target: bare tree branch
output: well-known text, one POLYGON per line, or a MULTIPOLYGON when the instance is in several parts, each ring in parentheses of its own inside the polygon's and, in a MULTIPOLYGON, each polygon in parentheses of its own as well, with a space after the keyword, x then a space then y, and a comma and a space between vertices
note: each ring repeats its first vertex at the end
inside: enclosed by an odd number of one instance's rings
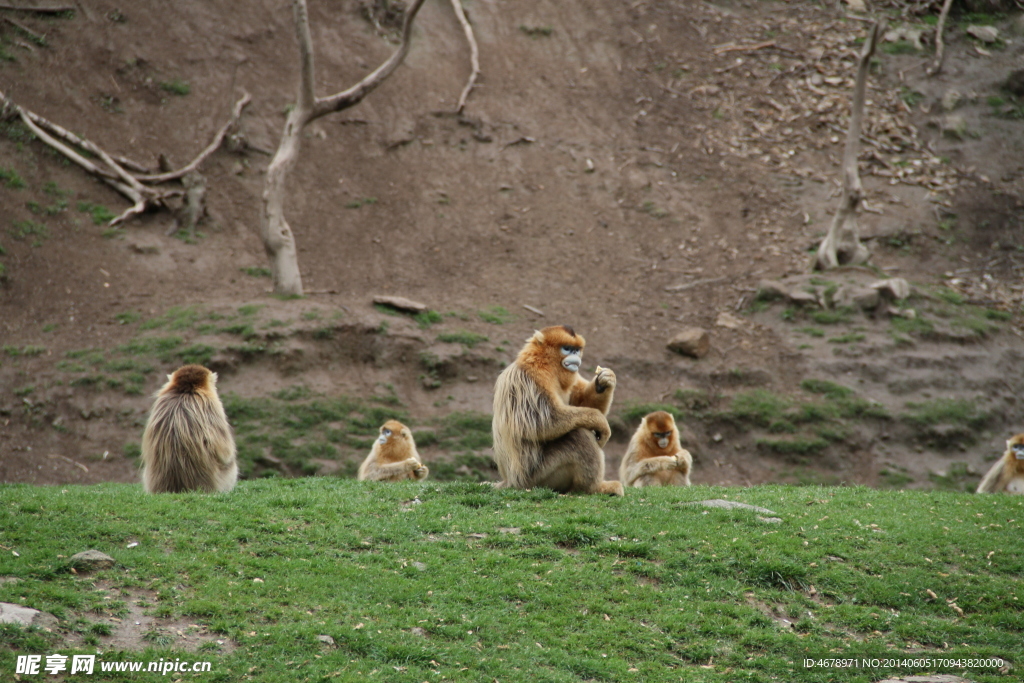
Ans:
POLYGON ((4 3, 0 5, 0 10, 21 11, 21 12, 45 14, 59 14, 67 12, 72 12, 76 11, 76 7, 72 6, 28 7, 11 5, 4 3))
POLYGON ((944 56, 944 42, 943 37, 944 25, 948 15, 953 0, 944 0, 935 31, 935 42, 936 50, 935 57, 933 62, 926 71, 926 75, 930 77, 936 75, 942 71, 944 56))
POLYGON ((220 146, 227 131, 237 120, 243 108, 251 99, 247 92, 235 105, 232 118, 220 130, 211 144, 185 168, 175 172, 156 175, 132 175, 118 162, 124 161, 133 168, 143 168, 133 162, 114 157, 94 143, 36 114, 21 107, 0 92, 0 111, 12 114, 17 114, 29 129, 42 141, 90 173, 95 175, 133 202, 132 206, 107 224, 113 227, 154 206, 164 206, 167 199, 184 194, 181 190, 160 189, 147 186, 143 182, 162 182, 179 178, 195 170, 201 162, 220 146), (105 163, 101 166, 93 162, 57 138, 97 156, 105 163))
POLYGON ((358 103, 390 75, 404 59, 408 51, 413 21, 425 0, 414 0, 406 11, 403 22, 400 46, 391 56, 375 70, 355 85, 343 91, 324 98, 317 98, 310 121, 332 112, 344 110, 358 103))
POLYGON ((237 122, 243 110, 251 100, 249 93, 243 91, 243 95, 234 105, 231 116, 215 135, 213 140, 191 163, 180 169, 168 173, 136 176, 138 180, 157 183, 177 179, 197 169, 202 162, 220 147, 227 133, 237 122))
POLYGON ((465 107, 466 101, 471 91, 475 85, 476 80, 480 72, 479 59, 479 50, 472 27, 467 18, 460 0, 451 0, 454 11, 463 29, 470 47, 471 53, 471 62, 472 70, 467 82, 461 94, 456 108, 455 113, 461 113, 465 107))
POLYGON ((866 81, 879 35, 884 27, 884 20, 875 22, 870 29, 859 59, 851 108, 851 114, 843 160, 843 195, 827 235, 819 247, 815 261, 816 268, 823 270, 836 267, 842 263, 856 264, 865 262, 871 254, 860 242, 857 227, 857 213, 862 200, 862 186, 858 170, 858 161, 866 88, 866 81))
POLYGON ((415 0, 406 12, 403 20, 401 44, 389 59, 353 87, 326 98, 315 98, 315 70, 312 41, 306 0, 293 0, 293 13, 300 58, 300 73, 296 103, 288 112, 279 145, 266 171, 260 225, 260 236, 269 259, 276 293, 286 295, 303 295, 303 288, 294 235, 284 215, 287 175, 297 162, 301 146, 301 132, 308 123, 324 115, 354 106, 391 74, 404 59, 408 51, 412 23, 424 0, 415 0))

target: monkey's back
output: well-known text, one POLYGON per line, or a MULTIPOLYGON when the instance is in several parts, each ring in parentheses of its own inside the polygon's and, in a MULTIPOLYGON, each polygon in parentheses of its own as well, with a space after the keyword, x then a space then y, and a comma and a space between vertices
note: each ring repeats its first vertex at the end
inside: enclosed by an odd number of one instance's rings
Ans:
POLYGON ((235 443, 223 409, 216 395, 211 397, 200 391, 162 393, 154 404, 142 440, 143 482, 146 491, 152 493, 193 491, 230 491, 237 480, 237 467, 235 443))
POLYGON ((492 422, 493 456, 503 480, 514 486, 524 485, 540 463, 543 452, 543 444, 536 440, 535 436, 551 419, 552 410, 549 399, 530 375, 516 363, 511 363, 498 377, 495 384, 492 422))

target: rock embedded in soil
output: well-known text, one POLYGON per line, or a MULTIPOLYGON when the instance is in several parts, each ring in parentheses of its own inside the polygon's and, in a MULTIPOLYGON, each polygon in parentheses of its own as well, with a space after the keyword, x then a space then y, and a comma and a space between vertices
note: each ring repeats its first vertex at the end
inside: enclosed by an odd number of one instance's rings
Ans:
POLYGON ((91 549, 73 555, 70 559, 70 563, 75 569, 88 571, 102 569, 108 569, 114 567, 117 561, 113 558, 97 550, 91 549))
POLYGON ((424 304, 403 297, 393 296, 378 295, 373 297, 373 303, 391 307, 400 310, 414 313, 418 313, 426 311, 428 307, 424 304))
POLYGON ((966 32, 973 37, 987 44, 995 43, 999 37, 999 32, 997 28, 992 26, 987 26, 971 25, 966 28, 966 32))
POLYGON ((58 621, 54 615, 31 608, 11 603, 0 602, 0 624, 13 624, 22 628, 34 626, 49 631, 57 627, 58 621))
POLYGON ((743 509, 750 510, 765 515, 776 516, 778 513, 765 508, 751 505, 735 501, 731 501, 720 499, 708 499, 710 500, 697 501, 684 504, 690 506, 700 506, 704 507, 730 510, 735 509, 743 509))
POLYGON ((699 359, 706 355, 710 349, 710 338, 708 332, 702 328, 692 327, 685 329, 671 339, 667 346, 668 349, 679 354, 699 359))

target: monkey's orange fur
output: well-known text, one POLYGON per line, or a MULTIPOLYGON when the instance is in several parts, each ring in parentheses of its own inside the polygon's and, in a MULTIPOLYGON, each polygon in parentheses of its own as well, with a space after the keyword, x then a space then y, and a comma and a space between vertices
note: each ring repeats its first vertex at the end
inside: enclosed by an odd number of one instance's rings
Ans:
POLYGON ((234 439, 215 386, 217 375, 201 365, 185 365, 168 376, 168 381, 156 396, 142 439, 143 486, 148 493, 194 491, 230 491, 236 483, 238 472, 234 439))
POLYGON ((412 434, 408 427, 396 420, 389 420, 380 427, 379 435, 369 454, 360 467, 357 476, 358 480, 384 481, 423 480, 428 476, 429 470, 421 461, 412 434))
POLYGON ((1007 447, 1000 459, 996 461, 977 487, 977 493, 985 493, 1006 492, 1012 494, 1024 494, 1024 434, 1017 434, 1006 442, 1007 447))
POLYGON ((689 477, 692 466, 692 455, 686 450, 681 448, 679 441, 679 433, 672 415, 663 411, 656 411, 645 416, 632 438, 620 465, 619 474, 620 480, 625 487, 668 486, 672 485, 689 486, 691 482, 689 477))
POLYGON ((588 382, 578 375, 585 340, 567 326, 554 326, 537 332, 528 340, 515 361, 500 374, 495 384, 492 430, 495 461, 503 480, 498 487, 526 488, 540 486, 563 492, 605 493, 623 495, 620 482, 604 481, 605 457, 602 449, 611 434, 606 416, 612 401, 616 380, 612 370, 598 368, 594 379, 588 382))

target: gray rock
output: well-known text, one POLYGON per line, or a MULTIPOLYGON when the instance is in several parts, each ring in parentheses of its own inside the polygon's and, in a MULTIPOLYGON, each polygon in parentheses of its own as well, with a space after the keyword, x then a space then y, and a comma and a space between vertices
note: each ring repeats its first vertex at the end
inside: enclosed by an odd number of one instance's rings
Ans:
POLYGON ((891 278, 884 280, 880 280, 871 284, 871 287, 878 291, 881 295, 891 299, 905 299, 911 294, 911 288, 908 282, 902 278, 891 278))
POLYGON ((70 564, 78 570, 84 570, 88 571, 100 569, 108 569, 114 567, 117 562, 113 558, 97 550, 91 549, 73 555, 70 559, 70 564))
POLYGON ((56 617, 51 614, 34 609, 11 603, 0 602, 0 623, 13 624, 23 628, 32 626, 48 630, 56 628, 58 621, 56 617))
POLYGON ((335 640, 329 635, 322 634, 317 636, 317 640, 321 643, 329 647, 335 647, 335 640))
POLYGON ((972 681, 954 675, 940 674, 932 674, 928 675, 912 676, 886 679, 878 683, 972 683, 972 681))
POLYGON ((955 114, 948 114, 942 118, 941 125, 943 136, 956 140, 962 140, 966 137, 968 130, 966 119, 963 116, 955 114))
POLYGON ((413 627, 411 630, 411 634, 419 637, 423 637, 423 638, 427 637, 427 633, 424 628, 418 627, 413 627))
POLYGON ((691 506, 700 506, 709 508, 728 509, 726 510, 737 509, 746 509, 766 515, 774 516, 778 514, 768 509, 739 502, 720 499, 712 499, 708 500, 691 502, 685 504, 691 506))
POLYGON ((790 294, 789 287, 775 280, 762 279, 758 283, 757 299, 762 300, 789 299, 790 294))
POLYGON ((390 307, 403 311, 414 313, 418 313, 426 311, 428 307, 422 303, 398 296, 392 296, 378 295, 373 297, 373 303, 390 307))
POLYGON ((871 287, 844 286, 838 289, 835 294, 835 301, 838 306, 852 306, 864 310, 874 310, 879 304, 881 300, 879 290, 871 287))
POLYGON ((987 44, 995 43, 999 37, 999 32, 997 28, 992 26, 987 26, 971 25, 966 28, 966 32, 971 36, 987 44))
POLYGON ((765 517, 758 514, 757 519, 762 522, 772 524, 781 524, 783 520, 778 517, 765 517))
POLYGON ((963 98, 962 94, 955 89, 948 89, 943 95, 941 99, 941 105, 943 110, 947 112, 951 112, 962 102, 963 98))
POLYGON ((708 332, 701 328, 694 327, 685 329, 671 339, 667 345, 668 349, 677 353, 699 359, 706 355, 710 349, 710 338, 708 332))
POLYGON ((17 577, 0 577, 0 586, 7 584, 13 584, 20 583, 21 579, 17 577))

